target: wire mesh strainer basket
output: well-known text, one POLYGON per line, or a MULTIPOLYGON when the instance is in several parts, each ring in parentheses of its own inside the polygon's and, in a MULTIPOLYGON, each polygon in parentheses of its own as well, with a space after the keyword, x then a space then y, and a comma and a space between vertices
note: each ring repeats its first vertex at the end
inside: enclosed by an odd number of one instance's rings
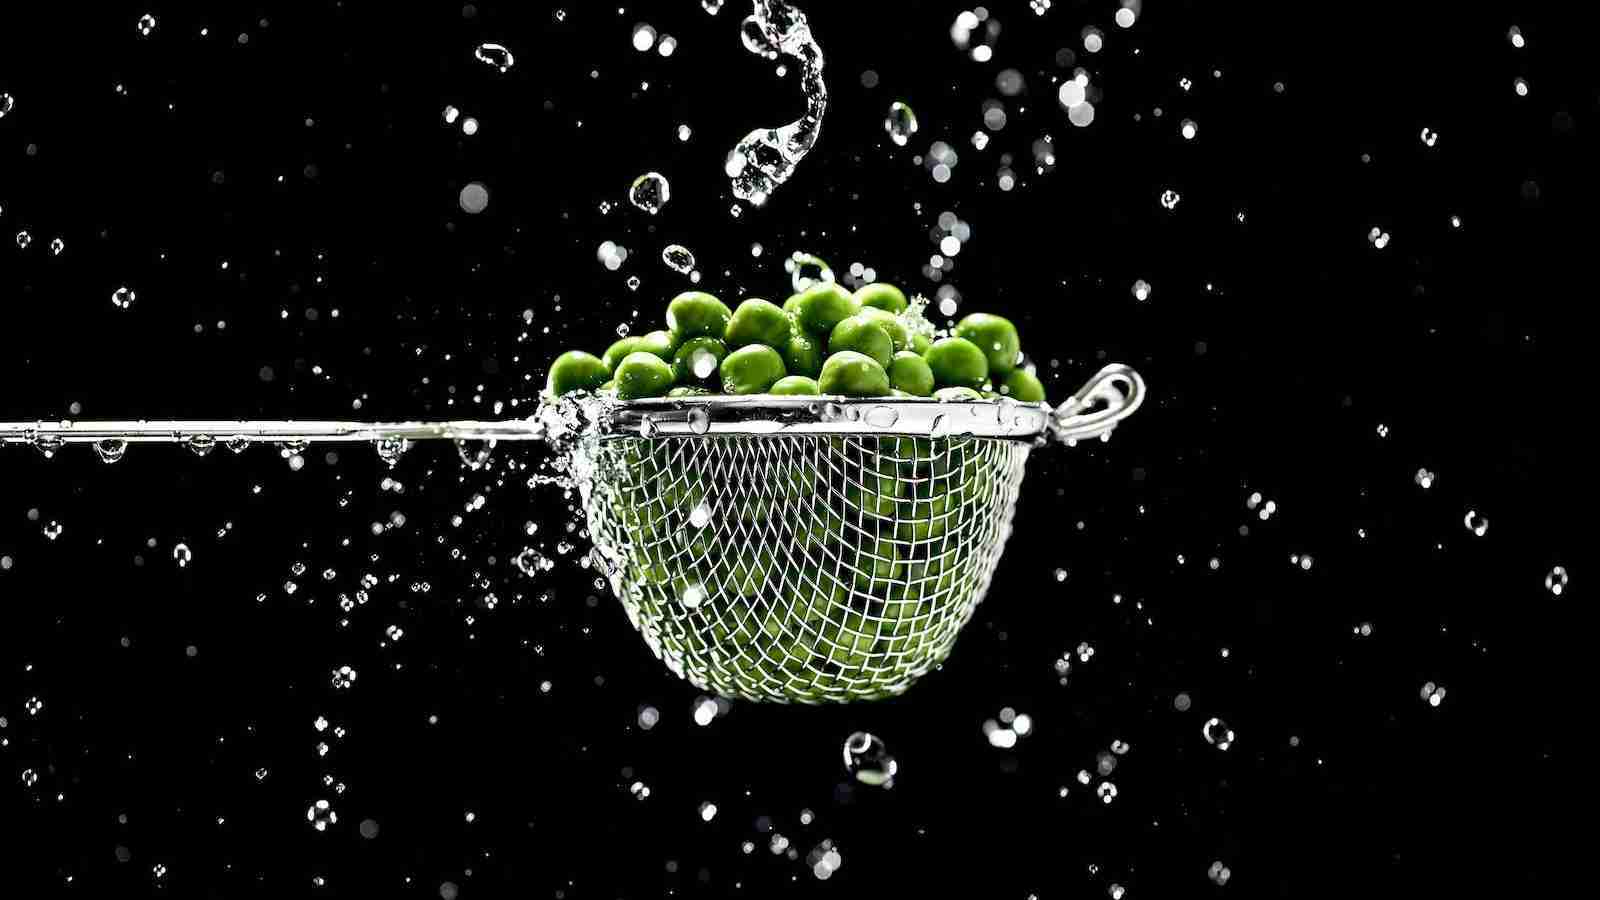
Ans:
POLYGON ((1111 365, 1058 409, 1009 401, 947 402, 908 398, 885 401, 759 396, 633 401, 612 412, 607 435, 589 449, 589 473, 579 483, 596 555, 636 629, 669 669, 704 690, 753 700, 814 703, 874 699, 898 694, 943 661, 983 597, 1007 540, 1029 452, 1052 438, 1069 443, 1106 434, 1142 402, 1143 381, 1129 368, 1111 365))
POLYGON ((0 422, 0 444, 29 444, 48 458, 69 444, 91 444, 107 463, 119 459, 130 443, 185 443, 203 455, 220 443, 238 452, 259 442, 299 448, 316 441, 372 441, 391 465, 414 440, 551 441, 564 445, 585 508, 595 552, 633 624, 667 667, 697 686, 724 695, 779 702, 840 702, 894 696, 943 661, 989 585, 1009 533, 1028 454, 1040 446, 1104 437, 1143 402, 1144 382, 1125 365, 1104 368, 1059 408, 1007 400, 950 402, 919 398, 861 399, 759 395, 660 399, 604 404, 569 420, 556 403, 525 420, 392 422, 215 420, 0 422))

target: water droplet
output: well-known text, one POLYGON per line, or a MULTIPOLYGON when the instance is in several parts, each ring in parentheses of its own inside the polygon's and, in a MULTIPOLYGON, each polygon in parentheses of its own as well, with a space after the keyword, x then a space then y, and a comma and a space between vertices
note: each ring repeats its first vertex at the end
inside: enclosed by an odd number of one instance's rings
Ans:
POLYGON ((53 520, 45 525, 42 530, 43 535, 48 539, 52 541, 56 540, 64 531, 64 527, 59 521, 53 520))
POLYGON ((21 778, 22 782, 25 787, 33 787, 37 782, 38 776, 34 769, 28 768, 21 771, 21 778))
POLYGON ((662 260, 668 267, 677 272, 687 274, 695 267, 695 257, 689 249, 679 244, 670 244, 662 250, 662 260))
POLYGON ((216 441, 214 436, 203 434, 197 434, 190 437, 187 442, 187 446, 196 456, 203 457, 207 456, 215 449, 216 441))
POLYGON ((249 438, 242 436, 236 436, 226 441, 225 445, 229 450, 235 454, 241 454, 250 446, 251 442, 249 438))
POLYGON ((637 23, 634 28, 632 34, 632 45, 635 50, 642 52, 648 51, 656 43, 657 32, 652 26, 646 23, 637 23))
POLYGON ((1422 687, 1419 693, 1422 700, 1432 707, 1439 707, 1447 693, 1446 689, 1432 681, 1428 681, 1422 687))
POLYGON ((495 68, 503 74, 513 66, 515 61, 512 53, 505 46, 495 43, 486 42, 479 45, 474 52, 476 59, 488 66, 495 68))
POLYGON ((706 600, 706 592, 703 586, 697 583, 686 584, 679 596, 680 604, 689 609, 695 609, 706 600))
POLYGON ((338 820, 337 813, 332 809, 328 800, 318 799, 308 809, 306 813, 306 819, 317 832, 326 831, 330 825, 336 824, 338 820))
POLYGON ((793 292, 799 293, 817 284, 835 282, 835 274, 826 261, 812 254, 796 250, 784 263, 785 270, 791 275, 791 285, 793 292))
POLYGON ((489 193, 485 185, 480 182, 470 182, 460 190, 458 201, 461 209, 469 214, 477 214, 483 212, 489 200, 489 193))
POLYGON ((918 123, 912 107, 901 101, 895 101, 890 106, 883 126, 893 142, 898 146, 906 146, 911 136, 918 131, 918 123))
POLYGON ((1163 192, 1160 197, 1160 202, 1163 207, 1169 210, 1174 209, 1181 199, 1181 195, 1174 190, 1168 189, 1163 192))
POLYGON ((1109 781, 1103 781, 1096 787, 1096 794, 1103 804, 1108 805, 1113 802, 1118 793, 1118 790, 1115 784, 1109 781))
POLYGON ((1220 718, 1212 717, 1205 722, 1202 728, 1202 734, 1207 743, 1225 751, 1231 747, 1235 739, 1234 731, 1224 722, 1220 718))
POLYGON ((52 239, 48 245, 51 256, 60 256, 64 251, 65 245, 63 239, 58 236, 52 239))
POLYGON ((1514 48, 1521 49, 1525 46, 1526 42, 1525 37, 1518 26, 1511 26, 1507 35, 1509 41, 1514 48))
POLYGON ((1231 877, 1231 870, 1220 861, 1214 861, 1208 869, 1207 874, 1208 879, 1219 886, 1225 885, 1231 877))
POLYGON ((179 568, 186 568, 192 560, 192 552, 188 545, 180 542, 174 546, 172 553, 173 558, 179 568))
POLYGON ((22 230, 17 233, 15 240, 19 249, 26 249, 32 243, 32 236, 28 231, 22 230))
POLYGON ((670 199, 670 184, 664 176, 656 172, 647 172, 637 177, 630 186, 628 196, 631 203, 638 208, 652 215, 658 214, 670 199))
POLYGON ((1489 526, 1489 519, 1474 509, 1469 509, 1464 517, 1464 524, 1471 533, 1479 537, 1484 536, 1489 526))
POLYGON ((1151 286, 1144 279, 1139 279, 1134 284, 1132 290, 1133 295, 1137 301, 1143 302, 1148 300, 1151 293, 1151 286))
POLYGON ((701 5, 706 12, 711 15, 716 15, 722 8, 724 0, 701 0, 701 5))
POLYGON ((462 461, 469 469, 474 471, 481 470, 487 463, 491 456, 491 452, 495 446, 495 441, 471 441, 458 439, 454 441, 458 455, 462 461))
POLYGON ((0 119, 10 113, 15 107, 15 99, 13 95, 9 93, 0 93, 0 119))
POLYGON ((111 298, 112 304, 117 308, 126 310, 131 307, 136 301, 137 297, 136 292, 126 286, 121 286, 114 291, 111 298))
POLYGON ((713 515, 713 510, 709 501, 702 499, 691 511, 689 517, 689 523, 697 529, 704 528, 711 522, 713 515))
POLYGON ((641 418, 638 426, 638 430, 641 437, 648 438, 654 438, 659 432, 659 427, 654 417, 648 414, 644 414, 641 418))
POLYGON ((385 437, 378 439, 375 443, 376 450, 379 457, 389 468, 394 468, 403 456, 411 447, 412 442, 406 438, 398 437, 385 437))
POLYGON ((347 665, 333 669, 331 677, 331 684, 334 689, 341 690, 346 690, 352 687, 357 679, 357 671, 347 665))
POLYGON ((1420 134, 1420 139, 1425 146, 1434 147, 1439 137, 1438 133, 1427 127, 1422 127, 1420 134))
MULTIPOLYGON (((696 434, 706 434, 710 426, 710 417, 708 411, 702 406, 693 406, 686 414, 687 422, 692 432, 696 434)), ((701 368, 697 358, 695 367, 695 371, 698 376, 701 368)), ((710 372, 699 377, 708 377, 710 372)))
POLYGON ((1191 119, 1184 119, 1180 126, 1180 133, 1183 138, 1187 140, 1193 140, 1197 134, 1197 123, 1191 119))
POLYGON ((899 415, 898 411, 892 407, 886 406, 878 406, 867 411, 863 418, 865 424, 880 428, 890 428, 898 421, 899 415))
POLYGON ((96 442, 93 446, 96 453, 102 462, 109 464, 117 462, 124 456, 128 445, 126 440, 115 438, 107 438, 96 442))
POLYGON ((1419 468, 1415 474, 1414 481, 1419 487, 1425 490, 1431 488, 1436 478, 1434 473, 1425 468, 1419 468))
POLYGON ((155 16, 147 12, 139 18, 136 24, 136 30, 142 36, 148 37, 154 32, 157 26, 157 20, 155 16))
POLYGON ((1556 565, 1547 575, 1544 581, 1545 589, 1554 596, 1561 596, 1569 581, 1568 571, 1562 566, 1556 565))
POLYGON ((843 746, 843 757, 846 770, 860 783, 877 787, 891 787, 898 768, 896 760, 887 751, 886 745, 881 739, 867 732, 855 732, 846 739, 843 746))

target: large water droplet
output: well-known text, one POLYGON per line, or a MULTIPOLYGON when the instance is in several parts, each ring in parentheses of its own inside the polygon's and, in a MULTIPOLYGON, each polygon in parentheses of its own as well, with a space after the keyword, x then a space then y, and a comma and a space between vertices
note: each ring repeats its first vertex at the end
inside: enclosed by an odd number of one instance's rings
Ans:
POLYGON ((640 209, 652 215, 658 214, 670 199, 670 184, 664 176, 656 172, 647 172, 637 177, 630 186, 628 197, 631 203, 640 209))
POLYGON ((865 424, 880 428, 890 428, 898 421, 899 415, 898 411, 888 406, 877 406, 867 411, 863 418, 865 424))
POLYGON ((475 57, 484 64, 495 68, 502 73, 507 72, 515 63, 514 57, 508 48, 496 43, 485 42, 479 45, 474 52, 475 57))
POLYGON ((891 787, 898 768, 896 760, 888 752, 885 744, 881 739, 867 732, 855 732, 846 739, 843 748, 844 765, 847 771, 859 782, 875 787, 891 787))
POLYGON ((399 437, 387 437, 378 439, 375 443, 376 450, 379 458, 391 468, 395 467, 403 456, 411 448, 411 440, 399 437))
POLYGON ((672 244, 664 248, 662 252, 662 260, 670 268, 677 272, 686 274, 693 270, 695 263, 695 257, 689 249, 679 244, 672 244))
MULTIPOLYGON (((710 423, 709 412, 702 406, 695 406, 688 410, 686 417, 690 430, 696 434, 705 434, 709 431, 710 423)), ((701 371, 697 358, 695 368, 697 375, 701 371)), ((709 377, 709 371, 707 374, 699 377, 709 377)), ((707 352, 707 356, 712 355, 707 352)))
POLYGON ((93 448, 102 462, 109 464, 119 461, 125 454, 128 444, 126 440, 115 438, 107 438, 96 442, 93 448))
POLYGON ((58 435, 34 433, 31 440, 32 445, 38 450, 45 459, 51 459, 65 444, 65 440, 58 435))
POLYGON ((918 131, 918 123, 913 110, 908 104, 900 101, 894 101, 890 106, 884 122, 884 127, 890 138, 897 146, 905 146, 912 135, 918 131))

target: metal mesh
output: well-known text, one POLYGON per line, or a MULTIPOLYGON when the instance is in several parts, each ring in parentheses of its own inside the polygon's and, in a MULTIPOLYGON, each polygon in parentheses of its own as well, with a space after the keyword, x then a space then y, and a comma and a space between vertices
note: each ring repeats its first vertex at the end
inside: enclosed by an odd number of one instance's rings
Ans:
POLYGON ((756 700, 811 703, 868 699, 897 694, 944 659, 986 590, 1008 534, 1029 448, 1026 443, 973 437, 920 438, 861 435, 711 436, 688 438, 620 438, 602 442, 583 496, 592 540, 631 621, 666 666, 704 690, 756 700))

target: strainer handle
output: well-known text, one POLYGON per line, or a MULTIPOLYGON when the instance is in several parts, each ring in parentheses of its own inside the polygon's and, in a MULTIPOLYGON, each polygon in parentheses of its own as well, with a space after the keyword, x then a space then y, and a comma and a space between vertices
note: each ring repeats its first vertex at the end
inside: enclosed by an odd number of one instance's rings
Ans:
POLYGON ((1078 392, 1051 412, 1049 430, 1056 439, 1070 445, 1082 440, 1105 437, 1123 420, 1134 413, 1143 403, 1146 391, 1142 377, 1133 368, 1120 364, 1111 364, 1102 369, 1080 388, 1078 392))

